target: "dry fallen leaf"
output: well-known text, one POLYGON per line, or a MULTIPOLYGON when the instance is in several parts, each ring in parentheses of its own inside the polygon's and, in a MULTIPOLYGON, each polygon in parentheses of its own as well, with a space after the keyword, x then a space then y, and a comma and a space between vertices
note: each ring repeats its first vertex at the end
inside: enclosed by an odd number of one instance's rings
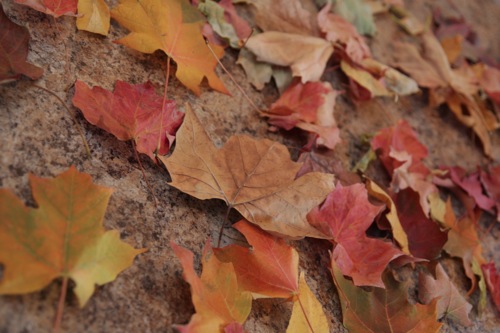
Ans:
POLYGON ((290 320, 286 333, 304 332, 325 333, 329 333, 329 325, 322 306, 310 289, 305 280, 304 273, 301 273, 299 283, 299 295, 297 295, 297 299, 294 303, 290 320))
POLYGON ((437 318, 440 319, 445 316, 465 326, 470 326, 472 323, 468 316, 472 308, 472 305, 466 301, 452 282, 441 264, 437 264, 436 269, 436 278, 432 277, 431 275, 420 272, 418 290, 419 300, 424 304, 429 304, 437 297, 437 318))
POLYGON ((110 12, 109 8, 106 3, 102 0, 78 0, 78 15, 76 23, 78 29, 100 34, 106 36, 107 36, 109 30, 110 24, 110 12))
POLYGON ((15 0, 15 2, 32 8, 36 10, 53 16, 56 18, 64 15, 75 16, 77 9, 77 4, 78 0, 15 0))
POLYGON ((395 280, 390 271, 386 271, 383 277, 385 288, 374 288, 370 291, 357 287, 349 280, 344 277, 335 262, 332 260, 332 271, 333 279, 338 291, 342 309, 343 323, 349 332, 363 332, 370 333, 388 332, 415 333, 419 332, 438 333, 442 324, 436 321, 436 300, 427 305, 413 304, 408 301, 408 282, 399 282, 395 280))
POLYGON ((308 36, 318 36, 318 29, 316 21, 316 8, 311 0, 275 0, 271 1, 267 0, 240 0, 237 2, 242 2, 247 3, 255 7, 255 23, 264 31, 275 31, 308 36))
POLYGON ((299 273, 299 253, 292 247, 287 245, 285 241, 268 233, 244 220, 242 220, 232 225, 243 234, 252 248, 233 245, 218 249, 213 250, 218 259, 224 262, 231 262, 234 267, 240 288, 244 290, 252 292, 254 298, 269 297, 290 298, 299 293, 299 285, 298 281, 299 273))
POLYGON ((490 263, 482 265, 482 270, 484 274, 488 288, 490 291, 493 301, 496 306, 498 311, 500 311, 500 274, 497 272, 496 267, 494 262, 490 262, 490 263))
POLYGON ((491 156, 492 150, 489 132, 490 126, 486 120, 492 118, 485 115, 488 111, 482 109, 475 100, 475 96, 479 88, 479 82, 473 71, 466 66, 456 69, 451 68, 446 54, 436 37, 430 32, 422 33, 422 42, 423 50, 422 54, 414 44, 398 42, 394 44, 393 61, 394 66, 398 67, 410 75, 420 86, 432 89, 430 95, 432 104, 438 105, 445 102, 461 123, 472 129, 482 142, 485 155, 491 156))
POLYGON ((85 83, 78 81, 74 84, 76 88, 72 103, 81 110, 89 122, 115 135, 118 139, 124 141, 134 139, 137 151, 146 154, 155 162, 155 154, 166 155, 175 138, 175 134, 182 121, 184 114, 177 109, 174 101, 166 100, 162 113, 163 98, 155 93, 152 85, 148 82, 144 84, 133 85, 117 80, 115 90, 111 92, 100 87, 89 88, 85 83))
POLYGON ((294 178, 301 165, 292 161, 285 146, 267 139, 257 140, 247 136, 232 136, 220 150, 215 148, 194 112, 187 105, 185 120, 178 132, 175 150, 170 157, 160 157, 172 177, 171 186, 202 200, 216 198, 224 200, 228 206, 236 209, 248 220, 266 230, 293 238, 301 238, 306 236, 324 238, 325 236, 307 222, 306 215, 312 208, 321 203, 334 186, 333 175, 318 173, 310 173, 296 179, 294 178))
POLYGON ((6 82, 17 79, 21 75, 25 75, 32 79, 37 79, 43 75, 43 69, 40 68, 26 61, 28 53, 28 45, 30 37, 28 30, 25 28, 16 24, 9 20, 4 11, 1 2, 0 5, 0 84, 6 82))
POLYGON ((332 253, 332 261, 336 262, 344 275, 351 276, 355 285, 384 287, 381 276, 389 262, 404 255, 391 243, 379 239, 367 237, 366 232, 384 206, 373 206, 368 200, 367 192, 363 184, 356 184, 344 187, 338 184, 334 191, 330 193, 324 203, 310 212, 308 216, 310 223, 319 229, 337 244, 332 253))
POLYGON ((300 82, 293 82, 283 93, 279 99, 273 103, 268 111, 263 112, 264 116, 269 117, 269 123, 275 126, 288 130, 294 127, 300 128, 311 133, 316 134, 317 138, 312 139, 320 146, 323 146, 329 149, 333 149, 340 141, 340 132, 335 121, 334 114, 335 101, 340 92, 333 89, 330 83, 326 82, 310 82, 303 84, 300 82))
POLYGON ((397 209, 399 219, 408 238, 410 251, 414 257, 432 260, 439 256, 444 244, 448 241, 447 232, 442 231, 437 223, 426 217, 419 202, 419 194, 413 190, 409 188, 399 192, 392 197, 397 209))
POLYGON ((394 238, 398 243, 402 249, 403 253, 410 255, 410 252, 408 242, 408 238, 399 220, 396 207, 390 196, 377 184, 373 180, 367 179, 366 185, 369 195, 370 195, 383 202, 386 204, 388 211, 386 214, 386 217, 390 224, 394 238))
MULTIPOLYGON (((201 33, 204 22, 203 15, 186 0, 145 0, 141 1, 131 0, 120 0, 120 4, 111 11, 111 16, 132 33, 115 42, 145 53, 152 53, 158 50, 162 50, 177 63, 176 77, 187 87, 198 95, 201 91, 199 86, 205 76, 211 88, 224 93, 228 93, 222 82, 214 72, 217 62, 207 46, 201 33)), ((218 58, 222 57, 224 51, 221 47, 211 46, 218 58)))
POLYGON ((341 43, 345 45, 345 51, 351 60, 358 62, 367 57, 371 57, 371 52, 363 37, 357 31, 353 25, 340 16, 330 12, 331 7, 331 3, 329 3, 319 12, 317 18, 320 29, 325 34, 325 38, 333 43, 341 43))
POLYGON ((257 60, 267 62, 281 66, 290 66, 292 71, 293 76, 301 77, 302 84, 309 81, 318 81, 321 77, 325 69, 328 60, 333 52, 333 47, 331 43, 321 38, 271 31, 273 32, 265 32, 252 37, 247 42, 246 47, 257 56, 257 60))
POLYGON ((75 292, 82 308, 94 292, 95 284, 100 285, 113 281, 119 273, 131 265, 135 256, 146 250, 136 249, 121 241, 118 230, 105 231, 102 225, 102 221, 112 189, 94 185, 89 175, 79 172, 73 166, 69 170, 52 179, 44 179, 30 176, 33 195, 39 208, 27 207, 9 191, 0 189, 0 263, 4 266, 3 277, 0 281, 0 294, 24 294, 44 288, 53 280, 60 277, 73 279, 76 285, 75 292))
POLYGON ((245 321, 250 312, 252 303, 252 297, 249 292, 241 290, 238 285, 235 272, 232 264, 220 262, 213 253, 209 242, 206 243, 201 261, 203 266, 201 277, 198 276, 193 267, 193 259, 194 257, 192 252, 172 242, 171 246, 182 265, 184 279, 191 285, 192 301, 196 312, 191 318, 190 322, 185 325, 175 325, 176 329, 183 333, 208 332, 220 332, 223 327, 231 325, 235 322, 241 324, 245 321))

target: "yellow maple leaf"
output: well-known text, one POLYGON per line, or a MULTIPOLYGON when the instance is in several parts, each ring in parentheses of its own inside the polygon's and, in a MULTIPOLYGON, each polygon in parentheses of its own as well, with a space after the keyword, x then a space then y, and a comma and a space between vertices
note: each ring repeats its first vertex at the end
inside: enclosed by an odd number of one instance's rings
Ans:
POLYGON ((44 288, 54 279, 60 277, 73 279, 76 285, 75 292, 82 307, 92 295, 96 284, 100 285, 113 281, 119 273, 131 265, 135 256, 145 249, 135 249, 121 241, 118 230, 105 231, 101 224, 112 190, 94 185, 89 175, 78 172, 73 166, 69 170, 53 179, 42 179, 30 175, 30 181, 38 208, 26 207, 11 191, 0 189, 0 261, 5 267, 0 285, 0 294, 24 294, 44 288))
MULTIPOLYGON (((132 33, 115 42, 145 53, 152 53, 158 50, 162 50, 177 63, 176 77, 187 87, 198 95, 200 94, 200 84, 205 76, 210 86, 217 91, 229 94, 222 82, 214 72, 217 62, 206 44, 201 32, 204 22, 202 14, 185 0, 120 0, 120 5, 111 11, 111 16, 132 33)), ((223 49, 215 46, 211 46, 218 58, 222 57, 223 49)))

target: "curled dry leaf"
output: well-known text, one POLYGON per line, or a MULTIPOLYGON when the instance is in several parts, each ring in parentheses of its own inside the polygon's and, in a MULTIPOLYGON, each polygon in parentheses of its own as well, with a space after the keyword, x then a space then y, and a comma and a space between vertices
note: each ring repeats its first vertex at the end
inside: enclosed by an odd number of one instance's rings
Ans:
POLYGON ((427 147, 419 141, 416 133, 405 120, 401 120, 393 126, 380 130, 372 140, 371 145, 372 149, 379 152, 379 158, 390 175, 394 174, 394 170, 402 166, 408 159, 398 158, 398 153, 405 153, 411 157, 411 165, 409 171, 427 175, 429 171, 421 161, 428 155, 427 147))
POLYGON ((244 48, 240 50, 238 57, 237 64, 242 66, 245 72, 248 81, 258 90, 262 90, 267 82, 269 83, 273 74, 273 70, 271 65, 267 63, 263 62, 258 62, 255 55, 248 50, 244 48))
POLYGON ((203 253, 202 260, 202 272, 200 278, 196 273, 193 266, 193 260, 194 256, 192 252, 172 242, 171 246, 182 265, 184 279, 191 285, 192 301, 196 312, 191 318, 190 322, 185 325, 175 325, 176 329, 184 333, 207 332, 220 332, 222 327, 229 326, 234 328, 234 322, 241 324, 245 321, 251 311, 252 297, 249 292, 240 290, 234 269, 232 264, 220 262, 213 253, 209 241, 207 241, 203 253))
POLYGON ((494 102, 500 105, 500 70, 496 68, 489 66, 483 66, 485 67, 480 78, 479 84, 482 88, 494 102))
POLYGON ((315 134, 319 137, 316 140, 318 145, 333 149, 340 140, 340 134, 334 116, 335 99, 340 93, 333 89, 330 83, 324 82, 310 82, 303 84, 299 81, 291 84, 277 101, 271 105, 269 111, 263 113, 269 118, 269 123, 287 130, 297 127, 315 134))
MULTIPOLYGON (((469 217, 465 217, 455 222, 457 223, 448 231, 448 240, 444 246, 445 251, 452 256, 457 257, 462 259, 464 269, 467 276, 472 282, 471 291, 475 289, 477 284, 476 274, 482 279, 479 283, 484 285, 484 281, 482 272, 480 267, 487 262, 482 255, 482 245, 474 222, 469 217)), ((485 291, 481 291, 481 297, 485 298, 485 291)))
POLYGON ((432 277, 431 275, 420 272, 419 277, 418 291, 419 299, 423 304, 428 304, 437 298, 437 318, 439 319, 445 316, 465 326, 470 326, 472 323, 468 316, 473 306, 465 300, 451 280, 444 269, 441 264, 437 264, 436 269, 436 278, 432 277))
MULTIPOLYGON (((141 1, 131 0, 120 0, 120 4, 111 11, 111 16, 132 33, 115 42, 145 53, 152 53, 158 50, 162 50, 177 63, 176 77, 187 87, 192 90, 195 94, 199 95, 201 91, 199 86, 203 78, 207 78, 209 86, 220 92, 228 93, 222 82, 214 72, 217 63, 207 46, 201 32, 204 24, 204 16, 186 0, 145 0, 141 1)), ((222 57, 224 51, 221 47, 211 46, 218 58, 222 57)))
POLYGON ((397 95, 404 96, 413 94, 419 92, 418 84, 412 79, 398 71, 394 69, 371 58, 365 58, 359 63, 372 74, 373 72, 376 76, 383 77, 383 82, 386 88, 397 95))
POLYGON ((495 167, 489 167, 487 172, 480 170, 480 176, 481 182, 485 188, 486 192, 491 200, 493 200, 497 213, 497 221, 500 221, 500 165, 495 167))
POLYGON ((172 177, 171 185, 201 200, 216 198, 224 200, 228 206, 236 209, 248 220, 266 230, 292 238, 313 237, 324 238, 325 236, 307 222, 306 215, 311 209, 321 203, 334 186, 333 175, 318 173, 310 173, 295 179, 296 174, 301 164, 293 162, 285 146, 267 139, 257 140, 247 136, 232 136, 221 149, 216 149, 205 132, 199 120, 189 106, 186 106, 186 117, 177 134, 176 148, 170 157, 160 157, 172 177))
POLYGON ((73 279, 76 285, 75 292, 82 308, 93 294, 96 284, 101 285, 113 281, 119 273, 131 265, 135 256, 145 251, 145 249, 135 249, 121 241, 118 230, 105 231, 102 222, 112 189, 94 185, 90 176, 77 171, 75 167, 71 168, 53 179, 44 179, 29 175, 34 198, 39 208, 27 207, 9 191, 2 189, 0 194, 0 263, 5 267, 0 285, 0 294, 23 294, 42 289, 54 279, 60 277, 73 279))
POLYGON ((241 48, 244 42, 243 41, 250 37, 252 31, 247 22, 237 15, 235 8, 230 0, 224 0, 218 3, 211 0, 206 0, 198 5, 198 9, 207 16, 207 19, 212 28, 219 36, 228 41, 230 46, 234 48, 241 48))
POLYGON ((302 84, 309 81, 318 81, 321 77, 325 69, 328 60, 333 52, 333 47, 331 43, 321 38, 271 31, 273 32, 265 32, 252 37, 247 42, 246 47, 257 56, 257 60, 267 62, 281 66, 290 66, 292 71, 293 76, 301 77, 302 84))
POLYGON ((6 82, 17 79, 20 75, 24 75, 32 79, 37 79, 43 75, 43 69, 40 68, 26 61, 28 53, 28 45, 30 37, 29 33, 27 29, 12 22, 6 15, 0 2, 0 84, 6 82))
POLYGON ((118 139, 124 141, 134 139, 137 151, 148 155, 155 162, 155 154, 166 155, 175 138, 175 134, 182 121, 184 114, 177 109, 174 101, 170 100, 166 101, 162 112, 163 98, 155 93, 152 85, 148 82, 143 84, 133 85, 120 81, 116 82, 115 91, 111 92, 100 87, 89 88, 84 82, 77 81, 75 85, 75 95, 72 103, 81 110, 89 122, 115 135, 118 139))
POLYGON ((396 207, 390 196, 377 184, 373 180, 367 179, 366 183, 366 187, 370 195, 381 201, 385 203, 388 210, 386 217, 390 224, 394 239, 395 239, 402 249, 404 253, 410 255, 410 252, 408 242, 408 238, 399 220, 396 207))
POLYGON ((340 16, 330 12, 331 7, 331 3, 329 3, 319 12, 317 18, 320 29, 325 34, 325 38, 333 43, 341 43, 345 45, 345 52, 350 59, 355 62, 359 62, 363 59, 371 56, 370 50, 363 37, 357 31, 353 25, 340 16))
POLYGON ((408 300, 408 282, 397 282, 390 271, 386 271, 383 276, 385 289, 379 288, 374 288, 370 291, 357 287, 349 280, 344 277, 336 262, 332 260, 332 266, 331 270, 341 303, 344 326, 351 332, 419 332, 438 333, 442 324, 436 321, 436 299, 427 305, 411 304, 408 300))
POLYGON ((482 265, 482 270, 484 274, 488 288, 494 303, 496 306, 498 311, 500 311, 500 275, 497 271, 494 262, 490 262, 490 263, 482 265))
POLYGON ((287 244, 283 239, 273 236, 259 228, 249 223, 244 219, 232 225, 244 235, 251 247, 252 248, 248 248, 236 245, 230 245, 221 249, 215 248, 214 252, 218 259, 224 262, 231 262, 234 267, 240 288, 244 290, 252 292, 254 298, 271 297, 290 298, 300 293, 298 280, 299 274, 299 254, 295 249, 287 244))
POLYGON ((491 140, 489 136, 489 129, 499 126, 498 122, 493 126, 488 124, 487 119, 495 119, 488 111, 480 107, 474 96, 478 91, 479 85, 478 79, 471 69, 466 66, 458 69, 452 69, 448 60, 447 56, 438 40, 431 32, 422 33, 422 41, 423 53, 417 47, 409 43, 395 43, 393 65, 400 68, 411 76, 421 87, 431 88, 431 102, 438 105, 445 102, 461 123, 472 129, 482 142, 485 155, 491 156, 492 151, 491 140))

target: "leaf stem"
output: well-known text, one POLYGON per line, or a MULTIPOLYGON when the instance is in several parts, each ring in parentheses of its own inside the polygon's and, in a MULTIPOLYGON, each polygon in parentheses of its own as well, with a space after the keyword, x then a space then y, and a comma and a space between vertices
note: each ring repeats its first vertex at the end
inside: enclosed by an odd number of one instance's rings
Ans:
POLYGON ((158 208, 158 204, 156 196, 151 186, 145 173, 145 171, 140 159, 140 157, 137 151, 136 145, 134 140, 131 140, 136 159, 137 160, 144 178, 148 188, 151 193, 152 194, 155 207, 156 208, 158 208))
POLYGON ((60 329, 60 325, 61 325, 64 308, 65 300, 67 292, 68 282, 69 278, 66 276, 64 276, 62 282, 60 297, 58 303, 57 311, 53 329, 53 333, 58 333, 60 329))
POLYGON ((213 50, 208 42, 206 40, 206 44, 209 49, 214 57, 227 75, 228 75, 231 80, 236 86, 241 93, 242 93, 245 98, 254 109, 256 111, 260 114, 262 114, 260 110, 250 98, 243 89, 235 80, 234 78, 221 62, 213 50))
POLYGON ((309 327, 311 332, 314 333, 314 330, 311 323, 310 322, 307 316, 307 314, 300 299, 300 294, 298 294, 297 297, 297 301, 298 301, 304 316, 309 327))
POLYGON ((219 234, 218 240, 217 247, 220 248, 223 232, 223 230, 228 221, 229 214, 232 207, 233 206, 229 205, 228 206, 225 217, 220 229, 219 234))
POLYGON ((88 158, 91 159, 91 152, 87 141, 85 138, 83 131, 76 118, 64 101, 53 91, 44 87, 38 85, 32 82, 32 86, 45 91, 46 92, 57 98, 67 111, 67 112, 73 120, 74 124, 78 131, 84 145, 88 158))
POLYGON ((167 65, 165 82, 163 98, 162 105, 160 123, 160 128, 158 142, 157 148, 157 152, 159 152, 161 145, 162 131, 164 112, 165 106, 167 99, 167 93, 169 82, 170 72, 170 68, 171 60, 170 56, 167 56, 167 65))

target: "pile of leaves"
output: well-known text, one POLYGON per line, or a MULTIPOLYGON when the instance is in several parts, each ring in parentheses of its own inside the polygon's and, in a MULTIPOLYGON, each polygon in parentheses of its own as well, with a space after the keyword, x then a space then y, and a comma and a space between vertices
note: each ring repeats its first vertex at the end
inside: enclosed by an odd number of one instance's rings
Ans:
MULTIPOLYGON (((399 1, 369 1, 355 0, 331 2, 244 0, 236 1, 122 0, 111 11, 103 0, 16 1, 57 18, 62 15, 76 16, 76 28, 107 36, 111 17, 131 33, 114 42, 144 53, 164 52, 167 56, 164 96, 157 95, 152 83, 134 84, 117 81, 113 92, 76 80, 72 102, 89 122, 125 141, 132 140, 135 151, 146 155, 159 167, 164 167, 171 177, 170 186, 201 200, 220 199, 242 216, 233 226, 249 242, 247 246, 232 244, 224 247, 204 239, 201 277, 193 265, 194 254, 180 244, 170 243, 184 270, 184 279, 190 284, 195 312, 188 323, 174 326, 181 332, 243 332, 254 301, 261 298, 280 298, 293 303, 288 332, 328 332, 330 328, 322 306, 307 284, 307 272, 299 271, 299 255, 289 241, 308 237, 326 240, 331 244, 328 267, 318 267, 330 271, 342 307, 343 325, 351 332, 438 332, 445 317, 467 327, 471 324, 469 314, 474 305, 481 314, 487 302, 487 289, 500 312, 500 278, 493 263, 484 259, 478 227, 482 212, 500 219, 500 166, 489 165, 469 173, 457 166, 427 167, 428 150, 408 123, 403 119, 373 135, 368 152, 355 170, 326 170, 311 154, 334 150, 342 135, 334 116, 336 98, 343 93, 356 102, 387 96, 396 98, 427 90, 431 107, 445 106, 480 139, 485 156, 492 156, 490 133, 500 127, 497 112, 500 101, 500 69, 475 45, 474 32, 462 19, 448 19, 436 10, 432 26, 426 26, 410 15, 399 1), (219 149, 213 144, 192 107, 166 97, 171 68, 175 65, 175 77, 196 95, 201 95, 203 79, 217 92, 230 94, 214 70, 229 47, 238 51, 238 60, 252 85, 259 91, 273 80, 281 96, 265 110, 255 107, 273 131, 299 129, 308 134, 297 163, 291 159, 288 149, 278 142, 235 134, 219 149), (386 64, 374 59, 364 35, 375 35, 374 13, 393 16, 395 21, 412 36, 413 42, 395 41, 392 63, 386 64), (443 254, 460 259, 471 286, 466 296, 457 288, 439 261, 443 254), (346 90, 337 90, 325 79, 328 68, 344 73, 346 90), (377 159, 390 179, 385 183, 375 181, 366 166, 377 159), (404 267, 418 275, 416 300, 409 295, 412 278, 402 279, 397 273, 404 267), (253 29, 238 13, 233 1, 252 13, 256 25, 253 29), (469 296, 479 293, 477 302, 469 296)), ((7 189, 0 190, 0 264, 4 265, 0 281, 0 294, 23 294, 39 290, 60 277, 63 283, 55 330, 59 329, 68 281, 72 279, 80 305, 84 306, 97 286, 110 282, 146 249, 136 249, 119 240, 117 231, 103 231, 102 220, 112 190, 94 185, 89 176, 72 168, 51 180, 29 176, 37 208, 27 207, 7 189)), ((9 83, 25 76, 35 81, 44 75, 42 69, 28 62, 29 31, 11 21, 1 9, 0 14, 0 83, 9 83)))

